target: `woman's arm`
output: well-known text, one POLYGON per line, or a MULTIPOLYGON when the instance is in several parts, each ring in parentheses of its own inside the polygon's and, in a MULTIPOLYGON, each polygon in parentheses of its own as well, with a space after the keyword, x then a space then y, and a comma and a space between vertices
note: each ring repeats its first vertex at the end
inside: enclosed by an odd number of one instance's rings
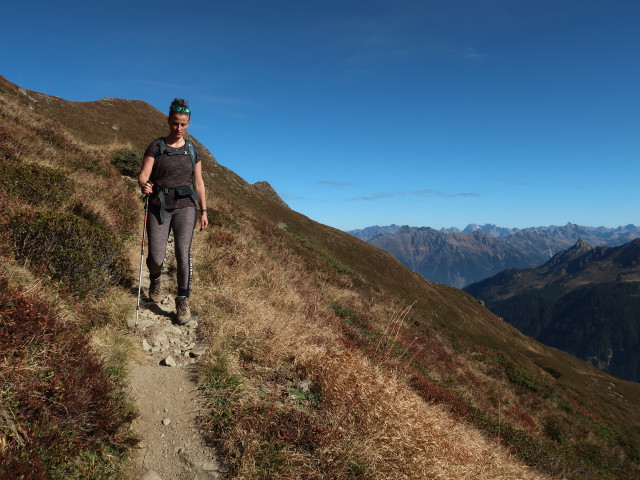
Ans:
MULTIPOLYGON (((202 163, 200 160, 195 166, 194 176, 195 188, 197 193, 200 200, 200 206, 201 210, 206 210, 207 206, 206 199, 206 194, 204 182, 202 176, 202 163)), ((206 229, 208 225, 208 216, 206 211, 201 212, 200 226, 200 230, 206 229)))
POLYGON ((142 163, 141 170, 138 177, 138 182, 140 187, 143 194, 151 194, 152 190, 153 184, 148 183, 153 167, 155 161, 154 157, 150 156, 145 156, 142 163))

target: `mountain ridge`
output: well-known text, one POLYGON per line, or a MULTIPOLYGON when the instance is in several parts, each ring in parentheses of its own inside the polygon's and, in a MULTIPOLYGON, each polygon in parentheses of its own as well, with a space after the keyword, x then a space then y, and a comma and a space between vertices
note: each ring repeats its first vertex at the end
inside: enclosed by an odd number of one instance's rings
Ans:
POLYGON ((391 253, 406 266, 431 281, 443 283, 460 288, 511 268, 533 268, 545 262, 555 254, 568 248, 580 239, 595 245, 617 246, 640 236, 640 227, 629 225, 614 228, 600 227, 586 227, 570 223, 562 227, 554 226, 519 229, 511 229, 488 224, 481 226, 470 224, 464 231, 438 230, 428 227, 391 226, 387 227, 374 227, 355 232, 356 236, 391 253))

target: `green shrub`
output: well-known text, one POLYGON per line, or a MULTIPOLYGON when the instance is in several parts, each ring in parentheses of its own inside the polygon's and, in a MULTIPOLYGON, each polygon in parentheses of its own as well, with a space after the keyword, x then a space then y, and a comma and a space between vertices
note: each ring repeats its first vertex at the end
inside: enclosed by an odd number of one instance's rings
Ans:
POLYGON ((529 373, 517 368, 515 363, 512 359, 501 353, 496 354, 496 360, 504 367, 504 371, 509 381, 513 384, 529 391, 540 393, 546 396, 551 395, 551 387, 540 378, 536 378, 529 373))
POLYGON ((74 191, 74 184, 63 172, 45 166, 25 163, 14 160, 12 161, 0 161, 0 188, 10 195, 32 205, 37 206, 45 204, 50 205, 58 205, 64 202, 74 191))
POLYGON ((543 422, 543 431, 549 438, 558 443, 563 443, 565 440, 565 433, 563 429, 561 418, 553 418, 545 418, 543 422))
POLYGON ((354 276, 353 272, 343 265, 336 259, 331 256, 325 251, 322 250, 312 243, 306 239, 296 234, 297 233, 290 232, 292 236, 302 244, 306 248, 316 254, 317 258, 341 274, 350 276, 354 276))
POLYGON ((202 368, 200 374, 200 382, 204 391, 210 395, 211 399, 211 418, 214 422, 215 428, 219 431, 227 426, 232 421, 234 414, 232 407, 232 396, 242 384, 242 379, 238 376, 231 373, 227 358, 220 352, 215 353, 215 362, 202 368))
POLYGON ((337 301, 332 301, 330 306, 333 311, 335 315, 342 319, 345 319, 354 315, 355 311, 344 306, 337 301))
POLYGON ((13 242, 15 256, 37 273, 46 275, 53 280, 61 282, 70 292, 82 297, 86 295, 99 293, 109 286, 117 283, 127 285, 130 281, 130 267, 124 256, 122 242, 105 228, 88 220, 69 213, 45 209, 34 212, 30 211, 18 211, 12 215, 9 221, 9 227, 13 242))
POLYGON ((209 225, 214 226, 228 228, 235 226, 235 222, 232 218, 225 214, 217 210, 209 208, 208 213, 209 225))
POLYGON ((104 229, 108 229, 108 225, 102 216, 91 209, 89 206, 82 202, 74 202, 70 207, 70 212, 77 216, 85 219, 92 224, 99 227, 104 229))
POLYGON ((112 160, 112 164, 116 167, 121 174, 129 177, 136 178, 141 168, 143 157, 143 152, 136 150, 125 150, 117 153, 112 160))

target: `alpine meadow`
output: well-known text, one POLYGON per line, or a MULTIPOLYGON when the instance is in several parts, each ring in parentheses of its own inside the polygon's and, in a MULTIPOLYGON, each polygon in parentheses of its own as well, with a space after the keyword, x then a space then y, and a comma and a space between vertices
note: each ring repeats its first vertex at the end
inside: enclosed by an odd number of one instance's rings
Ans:
MULTIPOLYGON (((290 209, 266 182, 250 184, 219 163, 197 139, 190 137, 201 150, 211 226, 194 236, 194 291, 192 309, 198 317, 198 336, 209 346, 192 373, 207 408, 200 414, 199 433, 214 447, 228 479, 631 479, 640 477, 640 384, 615 378, 567 353, 542 345, 492 314, 474 297, 456 288, 427 281, 383 251, 349 234, 316 222, 290 209)), ((165 131, 166 115, 141 101, 108 98, 87 102, 74 102, 21 88, 0 76, 0 206, 5 213, 0 221, 0 478, 77 479, 132 478, 126 466, 141 437, 133 422, 142 400, 127 395, 128 371, 139 359, 139 341, 131 332, 135 313, 143 206, 135 178, 145 145, 165 131)))

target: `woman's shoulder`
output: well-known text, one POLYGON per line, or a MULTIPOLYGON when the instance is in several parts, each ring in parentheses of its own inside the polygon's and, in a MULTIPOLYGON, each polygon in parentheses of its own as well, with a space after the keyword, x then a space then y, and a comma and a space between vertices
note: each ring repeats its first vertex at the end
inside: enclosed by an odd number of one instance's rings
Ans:
POLYGON ((144 154, 145 158, 147 156, 155 157, 157 152, 158 144, 159 141, 164 140, 163 137, 158 137, 151 142, 146 149, 144 154))

